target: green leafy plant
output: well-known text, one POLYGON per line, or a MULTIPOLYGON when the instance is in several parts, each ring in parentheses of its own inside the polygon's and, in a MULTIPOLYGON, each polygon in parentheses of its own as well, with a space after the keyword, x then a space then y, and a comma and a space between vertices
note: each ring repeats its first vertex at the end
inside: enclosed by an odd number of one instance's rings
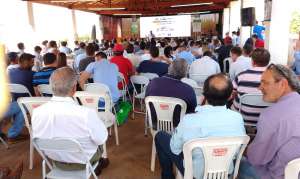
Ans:
POLYGON ((292 13, 292 18, 290 28, 290 32, 293 33, 298 33, 300 30, 300 12, 298 11, 296 11, 292 13))

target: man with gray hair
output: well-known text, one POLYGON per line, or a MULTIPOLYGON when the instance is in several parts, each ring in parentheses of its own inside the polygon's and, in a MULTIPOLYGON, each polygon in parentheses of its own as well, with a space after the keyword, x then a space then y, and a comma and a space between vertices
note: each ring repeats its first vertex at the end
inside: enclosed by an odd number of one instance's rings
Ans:
MULTIPOLYGON (((95 170, 96 175, 100 174, 102 168, 106 167, 109 163, 105 163, 101 157, 102 150, 100 146, 104 144, 107 139, 107 130, 104 124, 97 114, 96 111, 79 105, 74 101, 72 97, 76 91, 77 78, 75 73, 70 67, 63 67, 53 72, 50 78, 50 83, 53 93, 52 99, 47 103, 37 108, 33 111, 32 122, 32 130, 34 138, 50 139, 55 138, 69 138, 77 140, 81 144, 84 151, 89 158, 92 164, 99 161, 99 163, 95 170)), ((64 170, 76 170, 85 169, 85 165, 82 164, 83 156, 79 156, 77 155, 55 152, 50 154, 47 154, 54 162, 56 166, 64 170)))
POLYGON ((285 166, 293 159, 299 158, 300 154, 300 148, 298 147, 300 144, 300 112, 299 108, 300 104, 299 85, 299 80, 293 71, 282 65, 271 64, 262 74, 260 88, 263 94, 263 100, 267 102, 273 103, 272 105, 261 112, 257 125, 257 133, 252 143, 248 146, 247 155, 247 160, 242 160, 240 167, 240 174, 239 178, 242 179, 250 178, 255 179, 261 178, 262 179, 283 179, 285 166))
MULTIPOLYGON (((193 113, 197 104, 196 97, 195 93, 192 87, 182 82, 181 83, 181 79, 187 76, 187 72, 188 66, 187 62, 183 59, 175 59, 170 65, 168 69, 168 74, 162 77, 156 78, 151 81, 148 86, 146 90, 145 96, 155 96, 172 97, 181 99, 185 101, 187 105, 187 113, 193 113)), ((177 126, 179 122, 180 118, 180 110, 176 108, 175 109, 174 116, 173 120, 174 126, 177 126)), ((153 111, 152 116, 154 116, 152 120, 155 125, 156 121, 156 115, 154 115, 154 109, 150 110, 153 111)))

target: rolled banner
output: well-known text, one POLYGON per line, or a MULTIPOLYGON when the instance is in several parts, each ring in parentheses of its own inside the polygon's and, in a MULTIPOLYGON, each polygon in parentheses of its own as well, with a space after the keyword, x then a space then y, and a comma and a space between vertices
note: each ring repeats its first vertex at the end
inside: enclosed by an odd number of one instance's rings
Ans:
POLYGON ((5 57, 5 47, 4 45, 0 43, 0 121, 2 118, 3 113, 6 111, 10 98, 10 95, 8 87, 8 81, 6 68, 5 57))

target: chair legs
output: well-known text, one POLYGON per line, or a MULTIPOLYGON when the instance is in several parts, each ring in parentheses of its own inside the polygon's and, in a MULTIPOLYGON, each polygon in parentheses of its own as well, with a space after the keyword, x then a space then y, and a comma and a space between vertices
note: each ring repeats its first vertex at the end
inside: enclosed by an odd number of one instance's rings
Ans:
POLYGON ((115 121, 114 125, 114 129, 115 135, 116 145, 119 145, 119 140, 118 131, 117 124, 115 121))
POLYGON ((148 115, 146 110, 146 112, 144 121, 145 123, 145 128, 144 135, 147 136, 148 134, 147 135, 148 127, 148 115))
POLYGON ((103 145, 103 152, 102 157, 104 158, 108 158, 106 145, 106 141, 103 145))
POLYGON ((155 165, 156 153, 156 149, 154 139, 153 137, 152 149, 151 158, 151 171, 154 172, 155 170, 155 165))
POLYGON ((33 142, 32 144, 32 140, 30 137, 30 147, 29 156, 30 154, 29 159, 29 169, 32 170, 33 168, 34 153, 33 142))
POLYGON ((0 141, 2 142, 6 149, 10 148, 9 147, 8 145, 4 140, 4 139, 0 137, 0 141))

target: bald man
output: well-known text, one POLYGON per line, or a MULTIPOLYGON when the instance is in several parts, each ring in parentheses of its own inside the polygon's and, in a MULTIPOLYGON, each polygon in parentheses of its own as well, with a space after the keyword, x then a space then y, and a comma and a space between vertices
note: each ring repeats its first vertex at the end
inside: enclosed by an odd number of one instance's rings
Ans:
MULTIPOLYGON (((174 175, 172 172, 174 163, 182 174, 184 174, 183 159, 183 145, 188 141, 196 138, 228 136, 242 136, 246 135, 242 116, 238 113, 226 108, 226 104, 232 93, 233 87, 229 78, 222 73, 210 76, 204 83, 204 95, 206 99, 206 102, 204 106, 198 106, 196 109, 196 113, 186 115, 180 122, 172 136, 165 132, 158 132, 155 138, 156 149, 157 151, 162 171, 161 176, 162 179, 175 179, 174 175)), ((204 159, 201 154, 202 150, 193 152, 193 174, 195 178, 203 178, 204 164, 204 159)), ((232 162, 230 171, 233 172, 233 164, 232 162)))

